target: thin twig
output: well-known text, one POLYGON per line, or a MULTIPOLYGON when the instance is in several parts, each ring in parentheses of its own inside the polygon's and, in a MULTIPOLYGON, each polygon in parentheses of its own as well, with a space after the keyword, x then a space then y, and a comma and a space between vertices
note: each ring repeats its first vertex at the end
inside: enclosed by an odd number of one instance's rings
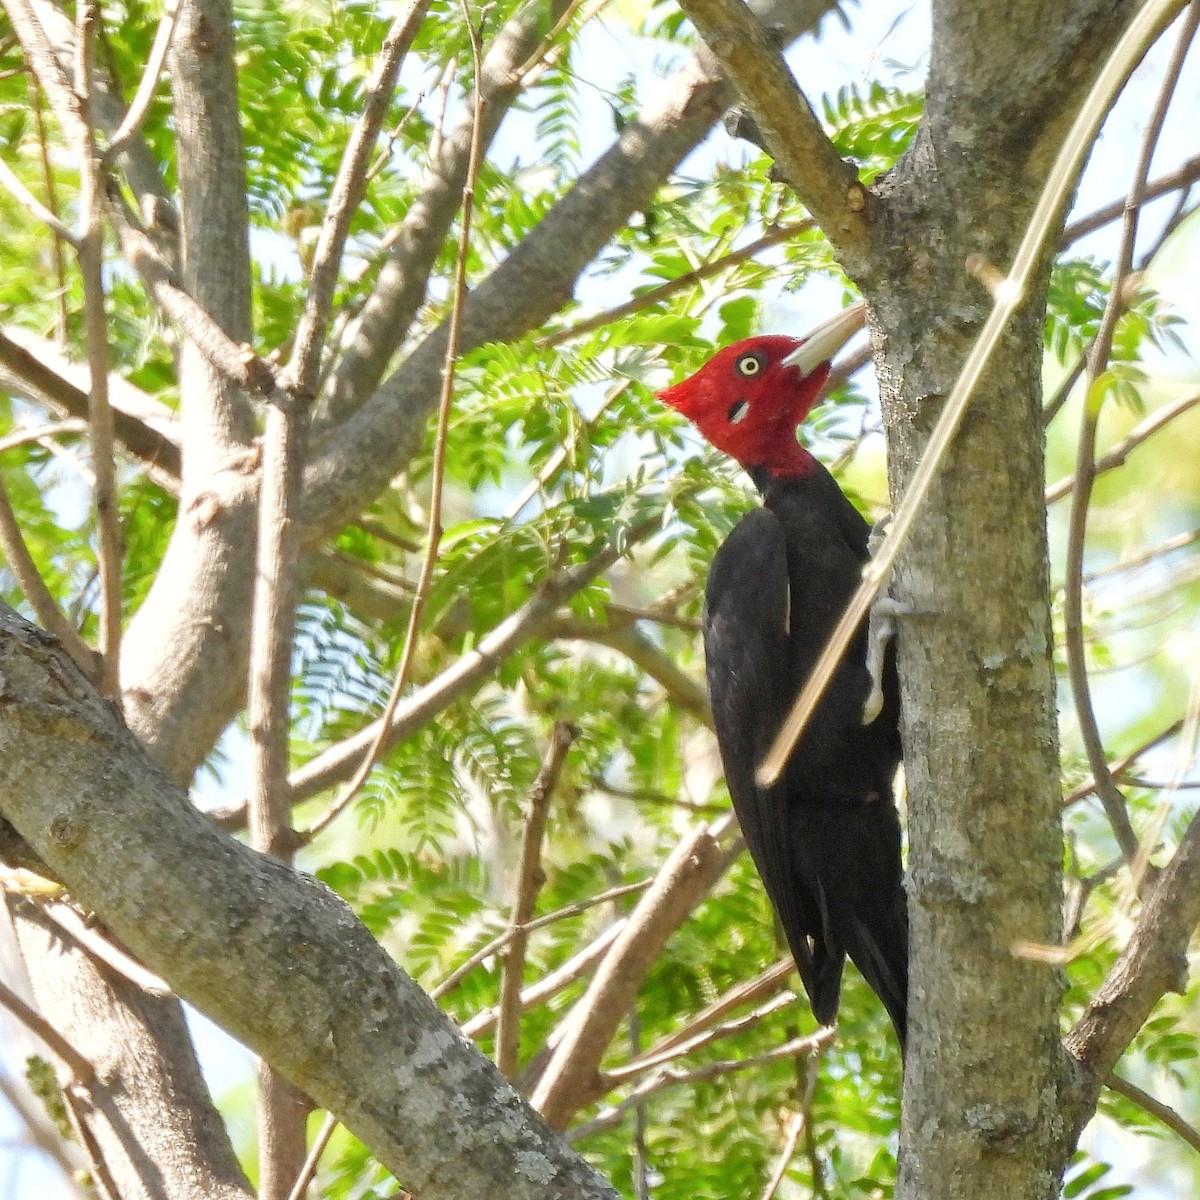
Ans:
MULTIPOLYGON (((1142 190, 1138 202, 1139 208, 1160 197, 1174 191, 1187 188, 1200 178, 1200 154, 1190 158, 1172 170, 1148 182, 1142 190)), ((1086 216, 1071 222, 1065 227, 1061 243, 1064 249, 1081 238, 1122 217, 1129 202, 1127 196, 1102 206, 1086 216)))
MULTIPOLYGON (((1157 409, 1137 425, 1123 438, 1102 455, 1091 462, 1089 474, 1091 480, 1103 473, 1124 465, 1130 453, 1176 419, 1200 404, 1200 392, 1178 399, 1157 409)), ((1075 474, 1064 478, 1047 487, 1045 494, 1046 504, 1051 504, 1071 493, 1075 490, 1079 475, 1078 464, 1075 474)))
MULTIPOLYGON (((1153 735, 1123 757, 1107 765, 1109 772, 1114 775, 1122 773, 1146 752, 1173 737, 1183 729, 1182 717, 1158 733, 1153 735)), ((1067 807, 1092 794, 1096 786, 1094 777, 1089 777, 1063 797, 1063 807, 1067 807)))
POLYGON ((56 1055, 64 1062, 71 1072, 70 1085, 87 1086, 95 1076, 95 1070, 92 1064, 48 1022, 5 984, 0 980, 0 1004, 5 1008, 42 1041, 56 1055))
POLYGON ((110 139, 105 152, 104 160, 106 164, 112 164, 136 134, 149 111, 177 25, 179 13, 185 0, 168 0, 168 5, 159 22, 149 56, 135 95, 119 126, 110 139))
POLYGON ((515 884, 510 920, 510 936, 502 967, 495 1045, 495 1062, 501 1073, 511 1080, 515 1076, 518 1064, 522 983, 528 937, 522 928, 532 917, 538 893, 545 878, 541 863, 541 852, 551 800, 571 744, 578 733, 578 728, 566 721, 556 721, 544 760, 529 793, 525 817, 520 859, 515 884))
POLYGON ((302 1200, 310 1182, 313 1178, 320 1160, 339 1123, 336 1117, 331 1113, 327 1113, 310 1149, 304 1163, 288 1196, 288 1200, 302 1200))
POLYGON ((369 160, 393 96, 400 67, 424 19, 432 0, 410 0, 388 29, 372 76, 367 83, 362 110, 344 151, 332 188, 329 203, 317 238, 304 307, 295 333, 293 353, 281 386, 306 400, 314 394, 336 284, 350 224, 365 194, 369 160))
MULTIPOLYGON (((504 520, 509 523, 515 519, 530 500, 547 486, 567 460, 571 452, 571 447, 565 443, 556 449, 536 476, 526 486, 505 512, 504 520)), ((583 422, 583 434, 590 434, 596 427, 601 416, 610 408, 612 404, 632 386, 632 379, 623 379, 607 394, 592 416, 583 422)))
POLYGON ((49 1122, 45 1113, 34 1106, 27 1097, 26 1090, 18 1087, 8 1075, 0 1073, 0 1096, 24 1124, 28 1132, 28 1145, 36 1148, 57 1165, 63 1177, 63 1183, 69 1190, 68 1194, 74 1200, 95 1200, 90 1189, 85 1191, 79 1180, 78 1160, 73 1161, 67 1143, 49 1122))
POLYGON ((793 1039, 779 1047, 755 1056, 715 1061, 689 1071, 667 1067, 642 1084, 616 1105, 601 1111, 591 1120, 566 1131, 563 1138, 571 1145, 617 1126, 626 1112, 660 1092, 669 1088, 709 1081, 735 1072, 773 1064, 802 1053, 814 1053, 835 1036, 837 1026, 827 1026, 808 1036, 793 1039))
POLYGON ((1189 47, 1200 24, 1200 4, 1190 6, 1142 139, 1123 218, 1122 234, 1108 299, 1089 358, 1086 395, 1082 410, 1065 559, 1064 612, 1065 648, 1076 718, 1097 791, 1122 853, 1132 863, 1139 855, 1139 843, 1129 818, 1126 801, 1109 772, 1102 738, 1092 701, 1083 636, 1083 565, 1089 507, 1096 473, 1095 444, 1103 398, 1101 375, 1107 370, 1117 321, 1126 309, 1125 285, 1132 269, 1141 196, 1165 117, 1189 47))
MULTIPOLYGON (((526 934, 568 918, 579 915, 598 905, 644 891, 654 882, 651 878, 613 888, 530 921, 519 927, 526 934)), ((511 926, 476 951, 430 991, 431 998, 438 1001, 459 984, 474 969, 506 946, 513 933, 511 926)))
POLYGON ((54 212, 40 202, 12 170, 4 160, 0 159, 0 182, 20 204, 27 208, 34 217, 48 226, 58 239, 74 247, 78 247, 78 238, 58 217, 54 212))
POLYGON ((636 295, 626 302, 600 312, 551 333, 538 340, 539 346, 550 347, 578 337, 640 311, 673 295, 677 292, 745 262, 766 249, 816 228, 812 218, 800 221, 769 228, 763 236, 740 248, 728 252, 674 278, 636 295))
POLYGON ((1027 285, 1040 260, 1042 246, 1060 212, 1063 199, 1074 185, 1083 158, 1092 146, 1095 133, 1126 78, 1157 34, 1162 20, 1175 7, 1175 0, 1149 0, 1128 26, 1095 81, 1059 151, 1006 278, 994 293, 994 305, 942 410, 905 495, 878 550, 864 570, 864 580, 847 607, 755 776, 762 787, 776 781, 850 642, 884 584, 947 453, 977 383, 1008 322, 1020 305, 1027 285))
POLYGON ((114 421, 108 395, 108 342, 103 275, 103 184, 92 113, 92 69, 99 14, 96 0, 80 0, 77 9, 75 84, 82 120, 74 140, 81 171, 79 206, 83 224, 78 240, 78 255, 83 284, 86 340, 89 375, 89 421, 97 532, 100 591, 99 638, 100 671, 96 686, 110 701, 120 707, 120 647, 122 616, 122 544, 117 499, 114 451, 114 421))
POLYGON ((28 549, 5 487, 0 475, 0 550, 21 591, 39 624, 60 643, 87 678, 93 681, 97 678, 99 666, 95 652, 88 647, 62 610, 46 585, 28 549))
MULTIPOLYGON (((523 990, 519 998, 519 1008, 522 1013, 554 996, 589 972, 604 955, 626 923, 626 918, 619 918, 590 943, 557 968, 523 990)), ((461 1025, 462 1035, 476 1041, 495 1028, 498 1015, 498 1006, 493 1006, 475 1014, 461 1025)))
POLYGON ((773 1173, 763 1193, 762 1200, 774 1200, 779 1188, 782 1183, 795 1152, 806 1123, 805 1113, 801 1110, 791 1114, 785 1127, 785 1135, 773 1173))
POLYGON ((709 1005, 679 1029, 663 1038, 651 1049, 650 1054, 661 1053, 691 1039, 720 1022, 732 1011, 747 1004, 759 1002, 777 993, 787 982, 796 969, 794 959, 789 955, 764 970, 752 979, 737 985, 709 1005))
POLYGON ((89 427, 86 421, 70 417, 65 420, 25 429, 18 428, 12 433, 0 439, 0 453, 32 442, 39 443, 46 439, 56 438, 66 435, 76 435, 86 433, 89 427))
POLYGON ((1200 529, 1194 529, 1171 538, 1139 553, 1088 573, 1084 577, 1084 583, 1089 585, 1113 576, 1137 571, 1158 559, 1190 546, 1200 541, 1200 529))
MULTIPOLYGON (((53 217, 59 219, 59 209, 55 179, 50 154, 42 94, 32 73, 27 73, 27 88, 35 124, 42 177, 46 195, 46 208, 53 217)), ((65 344, 68 335, 69 313, 67 294, 67 271, 62 239, 56 238, 50 243, 55 272, 55 287, 58 322, 58 340, 65 344)))
POLYGON ((789 993, 777 995, 766 1003, 748 1013, 695 1034, 664 1049, 656 1049, 603 1071, 602 1080, 606 1087, 615 1087, 658 1067, 719 1041, 750 1029, 794 1003, 794 996, 789 993))
POLYGON ((40 902, 39 907, 46 918, 88 955, 130 981, 138 988, 152 996, 165 997, 174 995, 170 985, 127 952, 100 928, 95 927, 69 903, 58 899, 50 899, 40 902))
POLYGON ((1157 1099, 1130 1081, 1125 1079, 1114 1072, 1109 1075, 1105 1082, 1108 1088, 1129 1100, 1159 1121, 1177 1135, 1196 1152, 1200 1154, 1200 1131, 1183 1119, 1173 1108, 1157 1099))
POLYGON ((466 267, 470 242, 475 186, 480 163, 485 99, 482 88, 482 53, 478 34, 466 0, 460 0, 471 42, 475 81, 471 145, 463 194, 460 233, 431 471, 431 490, 425 551, 407 625, 402 653, 390 694, 378 726, 378 734, 343 791, 322 817, 309 829, 306 838, 312 838, 351 803, 384 750, 415 653, 418 628, 432 582, 441 536, 441 509, 449 421, 463 309, 466 292, 466 267))

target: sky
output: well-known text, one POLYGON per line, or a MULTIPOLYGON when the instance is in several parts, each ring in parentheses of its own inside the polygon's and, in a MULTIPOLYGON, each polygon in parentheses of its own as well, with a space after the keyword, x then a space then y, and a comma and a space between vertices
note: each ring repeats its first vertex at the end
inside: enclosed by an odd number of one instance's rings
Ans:
MULTIPOLYGON (((803 39, 788 55, 795 75, 812 98, 846 83, 874 79, 914 87, 924 74, 929 24, 928 4, 886 0, 871 0, 869 20, 864 17, 867 5, 849 9, 853 26, 849 31, 835 17, 824 20, 819 40, 803 39)), ((1123 195, 1172 41, 1168 37, 1148 56, 1106 124, 1096 152, 1080 186, 1075 212, 1084 213, 1123 195)), ((613 117, 603 95, 631 71, 641 77, 661 73, 663 47, 630 37, 619 22, 593 24, 584 37, 576 62, 578 74, 591 86, 580 87, 579 101, 585 113, 584 162, 608 147, 613 117)), ((60 1174, 41 1154, 17 1143, 22 1127, 0 1098, 0 1200, 41 1200, 64 1193, 60 1174)), ((1195 222, 1153 272, 1151 282, 1191 323, 1200 320, 1200 233, 1195 222)), ((1193 57, 1163 131, 1151 176, 1174 166, 1197 151, 1195 128, 1200 106, 1200 75, 1193 57)), ((246 1085, 253 1070, 253 1057, 204 1018, 193 1015, 193 1031, 212 1089, 217 1096, 246 1085)), ((766 332, 801 332, 822 318, 838 299, 832 288, 782 298, 768 310, 766 332)), ((1119 1162, 1105 1184, 1135 1182, 1142 1156, 1153 1151, 1153 1141, 1121 1138, 1112 1128, 1095 1131, 1098 1151, 1119 1162)), ((753 152, 717 130, 684 165, 684 170, 703 170, 716 158, 737 161, 753 152)), ((492 157, 499 162, 529 155, 531 117, 510 121, 497 140, 492 157)), ((29 1039, 7 1014, 0 1011, 0 1038, 7 1070, 20 1060, 29 1039)), ((613 277, 587 284, 580 294, 583 301, 605 306, 625 298, 629 281, 613 277)), ((295 271, 290 244, 261 237, 254 246, 257 254, 283 272, 295 271)), ((1166 1174, 1157 1185, 1138 1184, 1138 1200, 1184 1200, 1186 1192, 1166 1174)), ((1112 257, 1115 225, 1087 239, 1079 248, 1102 258, 1112 257)), ((1153 367, 1167 374, 1196 377, 1196 364, 1174 351, 1153 367)), ((241 787, 237 772, 232 772, 223 790, 206 783, 201 790, 208 799, 220 800, 241 787)), ((1142 225, 1149 237, 1169 204, 1164 201, 1148 209, 1142 225)), ((0 977, 10 978, 11 952, 0 935, 0 977)))

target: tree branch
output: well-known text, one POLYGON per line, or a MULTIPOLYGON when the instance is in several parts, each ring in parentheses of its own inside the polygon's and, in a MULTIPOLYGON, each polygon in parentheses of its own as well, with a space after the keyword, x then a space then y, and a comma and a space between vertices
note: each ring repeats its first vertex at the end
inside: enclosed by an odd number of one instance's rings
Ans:
POLYGON ((1075 1026, 1063 1039, 1066 1052, 1080 1070, 1066 1115, 1077 1133, 1092 1115, 1100 1089, 1164 992, 1184 990, 1187 971, 1186 948, 1200 920, 1200 816, 1193 817, 1170 863, 1162 871, 1145 902, 1130 940, 1075 1026))
MULTIPOLYGON (((578 277, 631 214, 647 206, 665 177, 704 137, 728 101, 730 89, 710 55, 702 53, 691 59, 621 132, 613 146, 594 163, 500 265, 473 289, 464 307, 460 352, 465 353, 488 341, 509 341, 526 334, 569 301, 578 277)), ((445 322, 418 345, 402 366, 334 433, 306 477, 306 534, 310 539, 340 524, 386 487, 418 447, 437 394, 447 331, 445 322)), ((787 38, 812 25, 831 7, 830 0, 807 0, 802 4, 768 0, 755 9, 785 28, 787 38)))
POLYGON ((1104 1083, 1109 1089, 1129 1100, 1159 1121, 1178 1136, 1196 1152, 1200 1154, 1200 1131, 1188 1123, 1173 1109, 1130 1081, 1112 1072, 1104 1083))
POLYGON ((7 685, 0 712, 0 809, 87 906, 100 913, 116 935, 175 988, 336 1115, 422 1200, 458 1200, 501 1193, 515 1200, 547 1200, 554 1195, 613 1200, 615 1193, 536 1118, 488 1063, 458 1035, 419 988, 401 971, 345 906, 320 884, 236 843, 191 807, 62 654, 10 610, 0 610, 0 668, 7 685), (128 829, 154 829, 154 839, 127 837, 128 829))
MULTIPOLYGON (((1180 398, 1157 409, 1137 425, 1123 438, 1091 464, 1090 475, 1092 479, 1101 474, 1124 465, 1130 453, 1174 420, 1187 412, 1200 403, 1200 392, 1180 398)), ((1047 504, 1053 503, 1073 492, 1079 476, 1078 469, 1075 474, 1066 477, 1047 487, 1045 495, 1047 504)))
POLYGON ((93 680, 98 676, 99 665, 94 651, 83 641, 75 627, 68 619, 47 587, 29 551, 9 499, 7 489, 0 477, 0 549, 17 585, 38 621, 50 635, 56 638, 86 677, 93 680))
POLYGON ((365 194, 369 159, 391 102, 400 68, 427 13, 431 0, 410 0, 396 17, 385 38, 374 73, 366 85, 364 106, 345 150, 333 185, 327 210, 319 232, 309 277, 309 288, 295 335, 292 358, 285 373, 285 389, 310 401, 314 394, 334 291, 350 223, 365 194))
POLYGON ((663 865, 651 890, 641 899, 585 994, 565 1020, 565 1036, 556 1048, 531 1097, 531 1104, 554 1129, 563 1129, 596 1087, 598 1063, 635 997, 648 970, 666 942, 718 878, 726 862, 711 827, 701 827, 680 843, 663 865))
POLYGON ((843 160, 821 126, 785 62, 779 45, 771 39, 751 10, 740 0, 680 0, 680 5, 737 88, 753 115, 779 170, 804 203, 853 274, 853 265, 866 254, 872 196, 858 181, 857 169, 843 160))
POLYGON ((81 171, 80 209, 83 223, 78 240, 78 255, 83 284, 85 333, 89 374, 89 419, 92 465, 95 478, 93 497, 96 516, 100 590, 99 633, 99 685, 102 692, 120 708, 120 649, 122 626, 122 544, 116 488, 114 452, 114 422, 107 391, 109 352, 103 274, 102 173, 95 138, 91 98, 92 67, 99 14, 95 0, 80 0, 77 9, 75 84, 82 120, 72 140, 81 171))
POLYGON ((621 653, 663 688, 672 702, 706 726, 712 729, 712 717, 706 686, 678 666, 674 658, 663 651, 632 623, 612 623, 604 625, 582 620, 569 613, 559 613, 547 624, 547 636, 585 641, 609 647, 621 653))
POLYGON ((1120 849, 1131 865, 1139 859, 1139 844, 1130 821, 1125 799, 1108 770, 1107 758, 1092 700, 1083 637, 1083 567, 1089 506, 1096 474, 1095 445, 1103 398, 1100 377, 1108 368, 1117 321, 1126 308, 1125 285, 1133 264, 1141 196, 1169 105, 1176 89, 1185 57, 1200 25, 1200 5, 1192 5, 1161 83, 1155 104, 1142 138, 1124 213, 1122 233, 1108 300, 1089 355, 1085 397, 1081 412, 1075 475, 1067 537, 1064 595, 1065 650, 1076 717, 1097 792, 1120 849))
MULTIPOLYGON (((55 344, 22 329, 12 331, 20 340, 0 330, 0 381, 20 394, 71 417, 86 418, 88 413, 88 393, 73 377, 83 380, 85 372, 78 364, 70 363, 55 344)), ((177 488, 180 468, 180 448, 173 427, 178 421, 172 412, 118 376, 109 379, 108 389, 113 412, 115 436, 129 453, 143 462, 161 483, 177 488)))
POLYGON ((530 790, 524 821, 520 860, 514 883, 514 896, 510 915, 509 940, 504 953, 496 1024, 495 1059, 497 1067, 506 1078, 515 1078, 519 1059, 523 977, 527 940, 523 927, 533 915, 537 895, 545 878, 540 859, 550 803, 571 744, 579 731, 567 721, 556 721, 541 768, 530 790))

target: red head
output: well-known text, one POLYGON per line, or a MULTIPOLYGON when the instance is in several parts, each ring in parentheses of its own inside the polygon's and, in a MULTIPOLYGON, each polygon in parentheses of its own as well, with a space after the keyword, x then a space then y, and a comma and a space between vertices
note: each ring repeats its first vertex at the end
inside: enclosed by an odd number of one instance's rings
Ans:
POLYGON ((697 373, 657 395, 692 421, 711 444, 748 468, 761 467, 782 478, 807 474, 813 459, 798 443, 795 432, 815 404, 830 373, 830 358, 864 325, 865 309, 861 302, 844 309, 802 339, 769 335, 746 339, 716 353, 697 373))
POLYGON ((805 475, 811 460, 797 441, 796 430, 815 404, 831 369, 827 360, 807 374, 795 366, 782 365, 784 360, 802 345, 800 339, 769 335, 750 338, 720 350, 692 376, 657 394, 659 398, 689 418, 711 444, 746 467, 764 467, 777 476, 805 475))

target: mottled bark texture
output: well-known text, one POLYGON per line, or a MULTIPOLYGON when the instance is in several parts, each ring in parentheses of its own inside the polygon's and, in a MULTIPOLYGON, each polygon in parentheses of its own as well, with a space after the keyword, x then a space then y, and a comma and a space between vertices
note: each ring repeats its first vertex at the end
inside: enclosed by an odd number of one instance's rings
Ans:
MULTIPOLYGON (((1047 257, 1028 299, 994 354, 942 472, 897 566, 896 597, 928 615, 905 623, 900 641, 908 802, 912 983, 898 1198, 1055 1198, 1077 1133, 1060 1112, 1074 1080, 1059 1046, 1060 974, 1052 967, 1013 954, 1018 942, 1056 945, 1060 936, 1062 842, 1045 511, 1040 376, 1047 257)), ((874 308, 873 339, 889 441, 889 475, 893 496, 903 494, 941 405, 991 306, 990 295, 965 267, 971 254, 1007 269, 1064 133, 1134 6, 1108 3, 983 5, 955 2, 936 5, 927 117, 913 146, 880 188, 869 264, 858 279, 874 308)))
MULTIPOLYGON (((1055 946, 1060 936, 1062 846, 1044 487, 1040 373, 1049 250, 979 384, 953 447, 896 567, 893 593, 922 615, 905 622, 899 639, 910 842, 911 988, 898 1195, 906 1200, 1040 1200, 1058 1196, 1063 1171, 1100 1085, 1098 1070, 1081 1086, 1078 1066, 1090 1059, 1080 1044, 1059 1042, 1061 981, 1056 970, 1013 953, 1020 942, 1055 946)), ((848 223, 827 151, 811 156, 826 178, 814 181, 787 146, 772 146, 791 119, 799 145, 812 144, 813 130, 805 108, 779 95, 777 55, 759 39, 725 36, 745 15, 735 0, 680 0, 739 87, 782 171, 817 218, 871 304, 873 345, 887 430, 891 492, 903 496, 946 397, 991 308, 991 296, 967 266, 973 255, 1002 274, 1010 265, 1060 145, 1111 48, 1138 9, 1134 4, 1087 0, 1055 5, 934 0, 926 116, 908 152, 863 205, 866 223, 848 223)), ((1142 956, 1157 983, 1131 988, 1118 970, 1104 987, 1115 994, 1096 1019, 1109 1030, 1093 1060, 1104 1071, 1115 1061, 1113 1011, 1123 1011, 1129 1036, 1162 990, 1186 937, 1186 925, 1173 944, 1142 956)))
MULTIPOLYGON (((77 901, 103 914, 108 927, 132 952, 339 1118, 422 1200, 463 1200, 489 1194, 529 1200, 556 1196, 610 1200, 616 1193, 542 1122, 409 977, 400 971, 347 906, 320 883, 236 842, 197 812, 54 643, 6 607, 0 608, 0 807, 55 873, 70 881, 77 901)), ((183 1189, 163 1195, 201 1194, 183 1189)))

